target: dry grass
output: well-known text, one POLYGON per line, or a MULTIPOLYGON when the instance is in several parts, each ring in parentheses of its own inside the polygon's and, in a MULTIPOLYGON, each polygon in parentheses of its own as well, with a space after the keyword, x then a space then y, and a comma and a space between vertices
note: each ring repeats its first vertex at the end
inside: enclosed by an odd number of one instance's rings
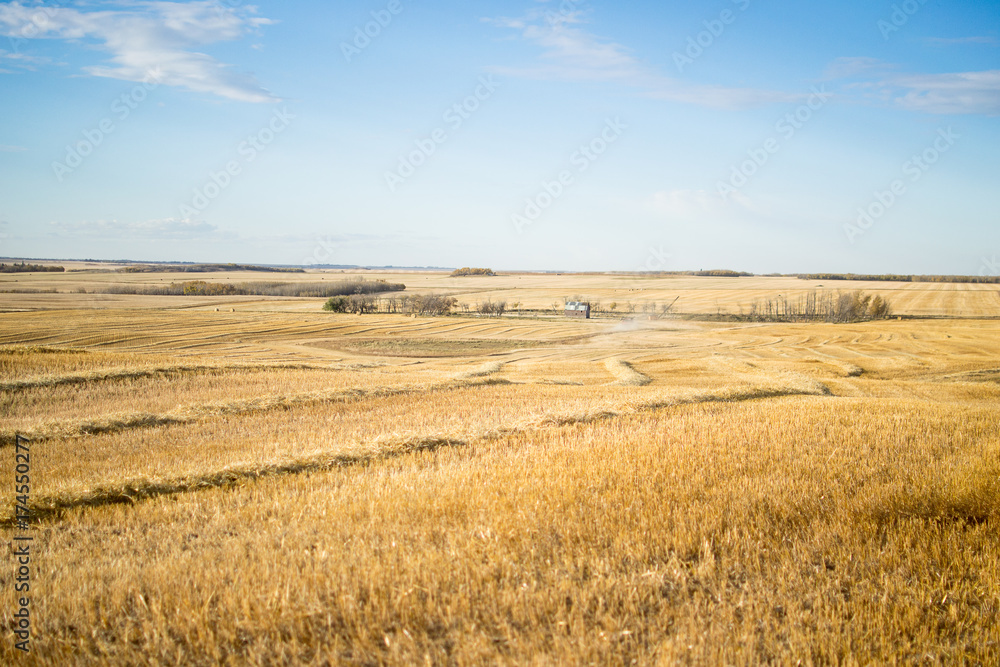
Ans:
POLYGON ((476 448, 444 448, 330 472, 260 480, 252 484, 74 513, 40 531, 40 549, 59 558, 41 565, 47 593, 39 602, 36 659, 55 662, 328 662, 371 663, 570 662, 870 662, 906 660, 995 663, 1000 619, 1000 569, 996 555, 1000 437, 994 411, 934 407, 915 402, 794 398, 760 402, 681 406, 668 415, 650 413, 507 436, 476 448))
POLYGON ((347 352, 365 355, 388 357, 432 358, 449 357, 483 356, 525 348, 537 347, 540 341, 527 341, 487 339, 453 340, 444 339, 384 337, 382 338, 327 341, 318 346, 330 349, 342 349, 347 352))
POLYGON ((460 381, 491 376, 500 372, 504 366, 504 362, 488 362, 469 371, 464 371, 455 376, 456 381, 460 381))
POLYGON ((150 378, 169 375, 223 373, 234 371, 273 371, 307 369, 318 370, 330 370, 332 367, 306 364, 279 364, 262 365, 236 364, 218 365, 175 365, 140 368, 131 367, 123 369, 99 370, 74 374, 54 374, 39 376, 8 382, 0 382, 0 392, 10 392, 41 387, 52 387, 65 385, 150 378))
MULTIPOLYGON (((583 411, 558 414, 546 413, 514 423, 483 426, 477 431, 412 435, 384 434, 367 443, 341 444, 333 450, 310 451, 296 456, 280 453, 273 459, 253 464, 230 465, 219 470, 204 471, 179 477, 163 478, 137 477, 113 484, 102 483, 94 487, 51 495, 36 494, 30 507, 33 516, 40 518, 57 515, 71 508, 136 501, 153 497, 234 484, 245 480, 277 475, 298 474, 367 463, 418 451, 432 450, 442 446, 456 447, 505 438, 515 434, 571 424, 584 424, 689 404, 719 402, 735 402, 782 396, 829 393, 820 385, 808 384, 735 387, 712 393, 685 393, 644 397, 621 405, 589 406, 583 411)), ((402 391, 370 391, 353 397, 368 398, 395 395, 402 391)), ((184 422, 180 421, 150 420, 141 426, 159 426, 184 422)), ((468 383, 463 386, 492 386, 492 383, 468 383)), ((6 525, 14 525, 12 513, 5 518, 6 525)), ((105 479, 112 477, 104 470, 105 479)))
MULTIPOLYGON (((502 380, 481 380, 501 371, 503 362, 490 362, 475 369, 458 373, 452 378, 435 383, 405 384, 359 388, 352 387, 316 390, 291 394, 272 393, 222 402, 188 403, 162 413, 115 413, 95 418, 68 419, 43 421, 32 426, 0 430, 0 447, 13 446, 17 434, 35 442, 163 426, 185 424, 216 417, 255 414, 289 409, 301 406, 344 402, 362 399, 383 398, 400 394, 448 389, 473 385, 502 383, 502 380)), ((288 366, 247 366, 235 367, 187 367, 190 372, 204 372, 206 368, 219 372, 238 370, 242 372, 256 372, 271 384, 277 371, 288 370, 288 366)), ((130 372, 93 373, 70 378, 131 380, 154 377, 160 373, 138 370, 130 372)), ((36 380, 7 383, 15 386, 36 388, 78 383, 57 381, 41 383, 36 380)), ((320 382, 331 383, 331 378, 322 378, 320 382)), ((196 392, 185 392, 185 397, 190 398, 196 392)), ((227 393, 236 393, 230 383, 227 393)), ((105 391, 99 400, 108 401, 105 391)), ((340 384, 345 378, 335 378, 340 384)), ((134 386, 128 386, 127 390, 134 391, 134 386)), ((257 383, 243 383, 253 386, 257 383)), ((30 408, 37 410, 37 404, 30 408)))
MULTIPOLYGON (((34 529, 32 654, 14 652, 11 629, 14 594, 9 567, 0 572, 0 662, 34 664, 831 664, 931 663, 994 664, 1000 662, 1000 405, 1000 322, 975 321, 755 326, 661 322, 620 328, 599 323, 514 321, 111 310, 0 315, 0 342, 45 346, 0 348, 2 433, 31 432, 34 529), (393 357, 395 338, 444 351, 452 341, 487 341, 454 348, 466 356, 415 360, 393 357), (538 345, 490 346, 506 336, 538 345)), ((6 508, 2 540, 13 534, 6 508)), ((9 474, 3 492, 14 497, 9 474)))
POLYGON ((141 376, 87 384, 44 386, 0 393, 0 406, 4 414, 0 433, 11 437, 14 431, 41 438, 115 429, 100 424, 164 417, 166 423, 184 422, 199 418, 199 414, 279 409, 286 403, 338 398, 337 393, 348 395, 356 388, 395 388, 431 382, 446 382, 453 372, 438 372, 431 369, 419 372, 380 367, 375 369, 325 370, 275 368, 271 370, 231 369, 205 373, 141 376))

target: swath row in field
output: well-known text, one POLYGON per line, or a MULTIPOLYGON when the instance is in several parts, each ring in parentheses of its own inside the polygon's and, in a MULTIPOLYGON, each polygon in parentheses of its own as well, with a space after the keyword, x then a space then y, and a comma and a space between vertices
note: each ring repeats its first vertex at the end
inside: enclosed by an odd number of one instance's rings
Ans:
POLYGON ((940 379, 945 381, 962 382, 1000 382, 1000 368, 984 369, 940 376, 940 379))
MULTIPOLYGON (((791 396, 827 396, 831 394, 824 384, 806 379, 789 376, 785 385, 761 385, 749 387, 735 387, 716 392, 679 394, 623 405, 592 409, 582 413, 547 415, 520 424, 469 434, 416 436, 375 441, 368 444, 335 451, 320 451, 309 455, 258 466, 235 466, 212 472, 166 479, 134 479, 118 484, 99 486, 82 493, 43 496, 33 501, 29 511, 33 522, 49 518, 75 508, 130 503, 165 495, 226 486, 260 478, 314 472, 378 461, 421 451, 430 451, 445 447, 468 446, 526 432, 575 424, 585 424, 614 419, 634 414, 691 404, 718 402, 735 402, 791 396)), ((14 520, 11 515, 2 520, 2 525, 10 525, 14 520)))
POLYGON ((208 365, 177 365, 156 367, 97 370, 84 373, 40 376, 0 383, 0 391, 16 391, 33 388, 93 383, 148 378, 166 375, 223 373, 233 371, 263 372, 277 370, 342 370, 352 368, 348 365, 328 365, 287 363, 289 364, 230 364, 208 365))
POLYGON ((613 385, 628 386, 643 386, 652 382, 652 378, 635 370, 632 365, 625 361, 617 359, 609 359, 605 365, 609 372, 617 378, 613 385))
POLYGON ((186 406, 161 414, 139 413, 108 416, 96 419, 50 421, 29 431, 0 431, 0 448, 13 446, 18 436, 35 441, 117 432, 132 429, 189 423, 210 417, 245 414, 322 403, 391 396, 412 393, 496 384, 505 381, 490 377, 502 369, 503 363, 493 362, 473 370, 459 374, 444 382, 401 387, 355 388, 282 395, 259 396, 254 398, 215 404, 186 406))

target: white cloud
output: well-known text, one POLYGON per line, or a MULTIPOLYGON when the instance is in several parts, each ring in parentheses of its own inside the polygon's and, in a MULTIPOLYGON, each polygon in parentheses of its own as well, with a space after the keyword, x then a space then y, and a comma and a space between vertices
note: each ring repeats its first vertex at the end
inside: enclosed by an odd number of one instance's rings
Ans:
POLYGON ((595 36, 575 26, 583 22, 582 12, 576 11, 560 15, 533 10, 527 17, 520 19, 483 19, 498 27, 521 31, 521 38, 542 47, 541 64, 526 68, 495 68, 500 73, 531 78, 589 80, 634 79, 642 74, 640 65, 627 51, 624 47, 615 43, 601 40, 595 36))
POLYGON ((854 79, 846 87, 860 91, 869 101, 932 114, 975 114, 1000 115, 1000 70, 929 74, 920 73, 914 74, 896 73, 896 66, 871 58, 839 58, 827 68, 828 77, 834 79, 854 79))
POLYGON ((159 83, 245 102, 268 102, 276 99, 250 75, 236 72, 232 67, 194 49, 213 43, 238 39, 272 21, 257 16, 254 6, 228 7, 210 0, 189 3, 167 2, 138 2, 125 5, 119 10, 84 11, 60 7, 25 7, 18 3, 0 5, 0 33, 14 40, 34 39, 95 40, 111 53, 110 64, 84 67, 90 75, 133 81, 147 80, 151 72, 158 72, 159 83))
POLYGON ((735 88, 711 85, 691 85, 664 78, 648 95, 653 98, 723 109, 740 109, 778 103, 789 104, 802 102, 809 98, 809 94, 797 94, 749 88, 735 88))
POLYGON ((519 30, 521 39, 541 48, 539 63, 526 68, 494 67, 491 71, 507 76, 527 78, 584 81, 620 82, 644 90, 646 95, 653 98, 718 108, 741 108, 766 104, 801 101, 805 96, 764 90, 697 84, 665 76, 648 67, 633 56, 626 47, 611 41, 602 39, 579 26, 585 22, 584 13, 579 10, 559 13, 532 10, 526 17, 518 19, 483 19, 498 27, 519 30))
POLYGON ((1000 114, 1000 70, 938 74, 918 74, 897 76, 883 84, 892 90, 891 94, 894 103, 905 108, 935 114, 978 114, 995 115, 1000 114))
POLYGON ((50 223, 50 231, 61 237, 81 237, 127 239, 135 240, 142 239, 175 240, 214 238, 224 236, 217 226, 203 221, 196 221, 169 218, 135 222, 122 222, 115 220, 90 221, 75 223, 50 223))
POLYGON ((4 145, 0 145, 0 152, 22 152, 27 150, 27 148, 19 146, 4 145))

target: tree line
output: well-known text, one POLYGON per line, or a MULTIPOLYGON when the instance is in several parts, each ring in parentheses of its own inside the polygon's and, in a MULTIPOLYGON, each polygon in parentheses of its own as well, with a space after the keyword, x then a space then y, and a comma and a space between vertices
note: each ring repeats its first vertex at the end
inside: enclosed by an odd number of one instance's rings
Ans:
POLYGON ((827 281, 842 280, 867 281, 907 282, 952 283, 974 283, 995 284, 1000 283, 1000 276, 939 275, 878 274, 850 274, 818 273, 816 274, 797 274, 796 278, 808 280, 823 280, 827 281))
POLYGON ((166 285, 132 285, 126 284, 108 285, 98 289, 89 291, 89 293, 122 294, 160 296, 229 296, 233 295, 322 298, 343 295, 362 295, 406 290, 403 283, 389 283, 382 279, 372 281, 361 279, 314 283, 250 282, 233 283, 229 282, 188 281, 166 285))
POLYGON ((32 264, 27 264, 22 262, 19 264, 8 264, 0 263, 0 273, 17 273, 40 272, 65 272, 64 266, 59 266, 32 264))
POLYGON ((819 293, 814 291, 793 299, 780 295, 771 298, 755 300, 745 313, 742 308, 736 318, 744 321, 768 322, 824 321, 834 323, 846 323, 885 319, 892 315, 890 302, 879 295, 868 295, 861 291, 834 294, 830 292, 819 293))
POLYGON ((367 314, 383 313, 390 314, 406 314, 426 316, 440 316, 450 314, 458 301, 453 297, 434 295, 413 295, 386 297, 377 297, 371 294, 352 294, 335 296, 327 300, 323 307, 326 311, 338 313, 367 314))
POLYGON ((329 312, 359 314, 403 314, 425 316, 444 316, 452 314, 456 308, 461 308, 464 314, 475 313, 488 317, 502 317, 508 310, 508 303, 504 300, 485 300, 474 305, 459 302, 455 297, 440 295, 412 295, 379 297, 372 295, 353 294, 332 297, 324 304, 323 309, 329 312))
POLYGON ((305 273, 305 269, 293 267, 277 267, 229 263, 227 264, 154 264, 130 265, 117 270, 121 273, 152 273, 179 272, 198 273, 239 271, 254 272, 299 273, 305 273))

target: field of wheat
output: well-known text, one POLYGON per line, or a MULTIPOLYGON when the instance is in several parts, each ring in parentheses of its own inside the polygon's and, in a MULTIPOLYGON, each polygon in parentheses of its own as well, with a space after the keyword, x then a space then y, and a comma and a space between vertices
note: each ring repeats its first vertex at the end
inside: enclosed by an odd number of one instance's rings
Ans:
MULTIPOLYGON (((659 320, 365 316, 322 313, 316 299, 130 297, 94 304, 67 292, 0 296, 0 446, 4 541, 31 534, 31 652, 18 651, 14 557, 0 572, 0 663, 50 665, 325 664, 997 664, 1000 660, 1000 326, 996 286, 903 284, 890 298, 896 311, 939 317, 849 324, 748 324, 664 318, 659 320), (31 455, 30 527, 17 526, 14 473, 17 435, 28 438, 31 455)), ((500 276, 494 279, 391 275, 415 291, 503 297, 540 307, 577 294, 616 299, 620 291, 643 288, 714 313, 717 301, 787 293, 796 279, 755 279, 734 296, 728 279, 663 278, 639 288, 631 276, 500 276)), ((57 285, 80 276, 19 277, 27 285, 57 285)))

